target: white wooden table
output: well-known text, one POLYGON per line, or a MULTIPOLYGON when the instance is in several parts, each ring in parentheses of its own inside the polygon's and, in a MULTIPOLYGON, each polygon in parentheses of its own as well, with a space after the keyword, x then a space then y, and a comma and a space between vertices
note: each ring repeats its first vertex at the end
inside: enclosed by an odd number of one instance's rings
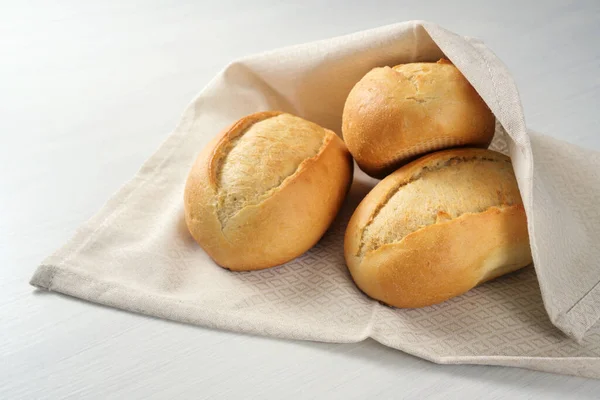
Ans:
POLYGON ((38 262, 70 237, 78 225, 94 214, 113 191, 130 178, 175 125, 185 106, 219 69, 234 58, 277 47, 319 39, 409 19, 428 19, 459 33, 483 39, 510 67, 520 88, 529 127, 600 151, 600 3, 596 0, 572 2, 478 1, 381 1, 375 6, 366 1, 247 1, 235 0, 205 1, 138 0, 94 2, 67 0, 12 1, 0 2, 0 290, 0 399, 115 398, 191 398, 275 398, 416 398, 597 398, 600 394, 600 381, 498 367, 435 365, 368 341, 349 345, 295 342, 248 336, 183 325, 101 307, 58 295, 35 292, 27 283, 38 262))

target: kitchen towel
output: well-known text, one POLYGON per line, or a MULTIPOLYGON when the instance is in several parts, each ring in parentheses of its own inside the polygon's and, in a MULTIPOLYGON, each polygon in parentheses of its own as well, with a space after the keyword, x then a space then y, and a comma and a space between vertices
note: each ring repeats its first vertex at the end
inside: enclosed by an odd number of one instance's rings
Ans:
POLYGON ((61 248, 40 264, 31 281, 34 286, 126 310, 199 325, 277 337, 332 342, 355 342, 370 337, 386 345, 438 363, 463 363, 514 366, 552 372, 600 378, 600 258, 600 154, 527 131, 516 85, 504 65, 481 41, 457 35, 429 22, 412 21, 269 52, 235 61, 218 74, 188 107, 176 129, 124 187, 61 248), (236 273, 217 267, 190 237, 183 218, 183 189, 190 166, 203 146, 222 129, 244 115, 262 110, 281 110, 307 118, 339 133, 344 102, 352 86, 373 67, 419 61, 435 61, 446 55, 468 79, 498 118, 493 148, 511 155, 527 215, 534 265, 481 286, 445 303, 420 309, 392 309, 366 297, 355 287, 346 269, 343 256, 344 228, 355 206, 376 182, 356 169, 354 184, 342 211, 324 238, 304 255, 280 267, 260 271, 236 273))

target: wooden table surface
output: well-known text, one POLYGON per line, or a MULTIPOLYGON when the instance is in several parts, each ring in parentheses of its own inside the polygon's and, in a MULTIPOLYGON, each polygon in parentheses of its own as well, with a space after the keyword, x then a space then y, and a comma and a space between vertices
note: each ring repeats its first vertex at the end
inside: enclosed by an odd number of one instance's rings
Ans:
POLYGON ((350 399, 425 398, 599 398, 600 381, 501 367, 436 365, 368 341, 345 345, 276 340, 194 327, 123 312, 54 294, 36 292, 27 283, 38 263, 71 236, 76 228, 98 210, 106 199, 135 173, 176 124, 184 107, 218 70, 235 58, 268 49, 324 38, 411 19, 427 19, 459 33, 480 38, 501 57, 513 73, 521 93, 528 124, 532 129, 600 151, 600 2, 595 0, 571 2, 545 1, 316 1, 202 1, 138 0, 90 2, 72 0, 38 1, 0 1, 0 321, 0 399, 254 398, 259 399, 304 398, 350 399))

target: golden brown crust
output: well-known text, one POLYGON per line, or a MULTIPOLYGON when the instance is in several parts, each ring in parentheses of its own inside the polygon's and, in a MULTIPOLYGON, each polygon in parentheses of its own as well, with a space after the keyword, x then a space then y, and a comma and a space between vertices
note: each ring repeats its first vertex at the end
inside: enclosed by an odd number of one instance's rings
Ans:
POLYGON ((382 178, 402 165, 428 152, 458 146, 487 147, 493 137, 495 126, 495 118, 485 103, 456 67, 447 60, 441 60, 436 63, 413 63, 390 67, 376 68, 367 73, 352 89, 345 103, 342 126, 343 138, 360 168, 371 176, 382 178))
MULTIPOLYGON (((424 171, 432 171, 456 168, 449 160, 458 159, 490 160, 487 166, 479 165, 470 171, 462 172, 456 179, 470 179, 469 175, 481 174, 483 169, 500 169, 498 162, 506 162, 508 158, 492 151, 477 149, 455 149, 430 154, 401 168, 380 182, 365 198, 356 210, 348 225, 345 238, 345 258, 352 276, 359 288, 370 296, 387 304, 399 307, 419 307, 438 303, 466 292, 480 283, 528 265, 532 262, 529 244, 525 212, 520 197, 516 200, 513 193, 517 190, 514 175, 496 178, 498 203, 479 212, 467 212, 453 217, 444 212, 434 223, 428 223, 406 235, 367 250, 363 249, 365 232, 390 196, 391 192, 404 190, 409 182, 422 176, 424 171)), ((388 224, 401 224, 404 215, 418 213, 423 210, 396 209, 397 217, 389 219, 388 224)), ((483 190, 489 191, 490 187, 475 185, 472 190, 464 193, 464 201, 468 203, 483 190)), ((430 190, 446 191, 437 184, 430 190)), ((428 194, 422 187, 424 201, 428 194)), ((447 189, 454 183, 449 180, 447 189)))
MULTIPOLYGON (((317 243, 335 217, 344 199, 350 184, 352 175, 352 159, 341 139, 332 132, 312 124, 323 132, 322 144, 315 155, 302 161, 292 175, 288 176, 276 187, 257 203, 248 203, 231 215, 223 226, 218 215, 220 189, 216 171, 223 155, 222 151, 228 143, 256 123, 283 114, 278 112, 257 113, 243 118, 222 133, 210 143, 198 157, 189 174, 184 194, 186 223, 193 237, 217 264, 232 270, 256 270, 280 265, 300 255, 317 243)), ((253 177, 248 177, 250 186, 253 177)))

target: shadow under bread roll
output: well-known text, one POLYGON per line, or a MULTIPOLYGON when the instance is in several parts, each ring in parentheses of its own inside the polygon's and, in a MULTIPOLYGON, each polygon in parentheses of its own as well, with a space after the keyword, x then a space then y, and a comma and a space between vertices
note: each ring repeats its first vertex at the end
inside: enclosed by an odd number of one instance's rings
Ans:
POLYGON ((191 235, 218 265, 233 270, 255 270, 276 266, 289 261, 305 252, 318 242, 338 213, 351 182, 353 169, 352 159, 342 140, 333 132, 301 118, 281 112, 261 112, 244 117, 222 132, 199 155, 188 176, 184 194, 185 219, 191 235))
POLYGON ((430 152, 447 148, 465 146, 486 148, 491 142, 495 128, 495 118, 483 100, 462 74, 450 61, 443 59, 435 63, 411 63, 390 67, 374 68, 355 85, 349 94, 344 106, 342 130, 344 141, 361 169, 373 177, 382 178, 408 162, 430 152))
POLYGON ((532 263, 525 213, 510 159, 502 154, 482 149, 452 149, 438 152, 425 156, 399 169, 380 182, 363 200, 355 211, 348 225, 345 237, 345 258, 352 277, 359 288, 371 297, 392 306, 406 308, 421 307, 439 303, 464 293, 481 283, 526 266, 532 263))

